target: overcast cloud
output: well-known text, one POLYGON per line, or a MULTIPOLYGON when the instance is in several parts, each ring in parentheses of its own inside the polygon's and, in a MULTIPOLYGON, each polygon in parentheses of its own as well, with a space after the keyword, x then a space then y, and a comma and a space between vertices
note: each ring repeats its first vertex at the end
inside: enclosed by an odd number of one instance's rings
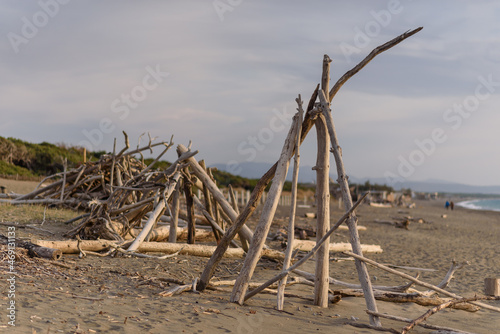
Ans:
MULTIPOLYGON (((93 150, 111 150, 114 137, 123 145, 122 130, 127 131, 134 146, 145 131, 165 141, 173 134, 175 143, 187 144, 190 140, 208 164, 251 161, 274 163, 278 158, 296 106, 294 100, 300 93, 306 102, 320 78, 323 54, 332 57, 332 84, 376 47, 408 30, 423 26, 423 30, 394 48, 380 55, 346 84, 338 93, 332 104, 334 119, 348 174, 358 177, 384 177, 414 180, 437 179, 480 185, 500 184, 500 139, 498 106, 500 102, 500 3, 493 1, 270 1, 246 0, 186 1, 111 1, 100 2, 58 0, 23 1, 12 0, 0 2, 0 26, 2 35, 0 65, 1 136, 18 138, 29 141, 84 145, 93 150)), ((301 158, 304 164, 314 165, 316 147, 315 132, 311 131, 302 149, 301 158)), ((166 159, 176 159, 173 150, 166 159)))

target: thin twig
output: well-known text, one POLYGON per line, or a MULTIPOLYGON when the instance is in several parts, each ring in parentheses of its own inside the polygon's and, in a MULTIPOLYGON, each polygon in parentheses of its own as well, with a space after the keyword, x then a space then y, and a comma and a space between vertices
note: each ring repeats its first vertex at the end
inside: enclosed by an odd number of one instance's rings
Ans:
MULTIPOLYGON (((436 291, 443 294, 453 298, 462 299, 463 297, 453 293, 449 292, 431 284, 418 280, 411 276, 401 272, 380 264, 372 260, 362 256, 352 253, 354 252, 344 251, 343 253, 378 268, 386 271, 400 276, 414 282, 418 285, 420 285, 436 291)), ((479 302, 471 301, 470 303, 493 311, 500 312, 500 308, 479 302)))
MULTIPOLYGON (((472 333, 459 330, 447 327, 433 325, 425 323, 419 323, 418 326, 428 329, 437 330, 448 331, 453 333, 462 334, 472 334, 472 333)), ((374 315, 379 317, 397 321, 409 323, 413 322, 413 319, 405 318, 397 316, 395 316, 383 313, 368 311, 370 310, 366 310, 365 309, 366 313, 374 315)))
POLYGON ((469 298, 461 298, 449 301, 440 305, 434 307, 430 309, 425 313, 419 317, 414 320, 409 324, 402 329, 401 334, 405 334, 418 325, 434 314, 438 312, 443 309, 450 307, 457 304, 462 303, 471 302, 481 300, 500 300, 500 297, 484 296, 476 296, 469 298))

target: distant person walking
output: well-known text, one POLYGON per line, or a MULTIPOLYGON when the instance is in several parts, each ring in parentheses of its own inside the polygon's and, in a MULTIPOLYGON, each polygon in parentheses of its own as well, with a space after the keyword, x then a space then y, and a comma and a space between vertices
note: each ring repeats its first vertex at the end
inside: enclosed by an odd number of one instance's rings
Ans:
POLYGON ((448 201, 446 201, 445 206, 446 209, 448 210, 450 206, 450 202, 448 201))
POLYGON ((451 200, 450 205, 451 210, 455 209, 454 208, 454 202, 452 201, 451 200))

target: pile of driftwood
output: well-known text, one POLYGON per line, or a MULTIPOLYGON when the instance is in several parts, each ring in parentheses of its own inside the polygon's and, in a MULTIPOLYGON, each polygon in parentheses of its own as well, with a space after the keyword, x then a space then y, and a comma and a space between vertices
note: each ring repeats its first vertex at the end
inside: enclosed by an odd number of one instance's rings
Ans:
MULTIPOLYGON (((84 164, 75 170, 64 173, 62 179, 46 187, 15 199, 12 203, 62 203, 76 207, 84 206, 90 211, 78 218, 78 225, 67 234, 78 239, 73 241, 34 242, 41 246, 61 249, 65 252, 77 252, 105 256, 116 252, 138 255, 138 252, 195 253, 204 249, 203 255, 210 257, 201 275, 191 283, 178 286, 161 294, 167 296, 185 291, 202 291, 210 286, 222 285, 211 280, 223 256, 230 256, 234 251, 245 258, 237 279, 224 284, 233 285, 230 300, 240 305, 260 292, 269 292, 269 287, 276 287, 277 309, 282 310, 287 285, 298 282, 312 285, 314 289, 314 304, 324 307, 344 296, 364 296, 371 324, 355 323, 351 325, 405 333, 434 313, 448 306, 473 311, 480 307, 499 312, 499 308, 478 301, 496 298, 483 296, 467 299, 445 290, 454 273, 461 265, 454 264, 442 282, 436 286, 371 260, 363 256, 364 248, 360 241, 355 210, 365 198, 366 194, 353 203, 331 112, 331 101, 344 83, 378 55, 421 30, 419 28, 403 34, 373 50, 364 60, 347 73, 330 89, 330 58, 325 54, 321 82, 314 91, 305 110, 300 94, 296 100, 298 112, 294 117, 279 159, 261 178, 252 192, 246 206, 240 211, 234 198, 227 200, 205 166, 194 158, 196 153, 181 144, 177 146, 177 160, 166 170, 156 171, 131 156, 153 147, 151 143, 145 148, 129 151, 128 140, 125 150, 105 156, 98 162, 84 164), (313 126, 316 130, 317 144, 316 241, 299 261, 291 262, 298 243, 294 239, 297 183, 300 160, 299 147, 313 126), (349 247, 339 250, 354 260, 360 285, 350 285, 329 277, 329 253, 335 245, 329 242, 331 234, 344 223, 348 226, 350 237, 349 247), (271 249, 266 243, 289 167, 293 159, 292 198, 290 208, 286 253, 271 249), (419 303, 423 305, 438 305, 418 319, 411 320, 393 316, 390 318, 411 322, 400 331, 382 327, 380 318, 388 316, 378 313, 376 299, 419 303), (335 224, 330 225, 330 202, 329 181, 330 151, 334 157, 345 213, 335 224), (251 281, 257 263, 262 256, 283 260, 282 270, 266 282, 257 284, 251 281), (398 287, 373 286, 366 265, 373 266, 404 278, 413 283, 398 287), (217 244, 211 248, 198 248, 194 244, 197 220, 210 226, 217 244), (185 198, 185 216, 188 244, 175 243, 179 226, 180 198, 185 198), (254 232, 246 224, 258 206, 263 192, 271 184, 254 232), (158 225, 161 220, 168 221, 169 243, 148 243, 160 232, 158 225), (302 272, 298 267, 315 256, 315 273, 302 272), (330 292, 330 284, 342 285, 347 288, 330 292), (420 285, 430 290, 424 292, 413 289, 411 285, 420 285), (438 293, 451 298, 447 300, 430 297, 438 293), (198 197, 192 189, 196 188, 204 193, 198 197), (292 273, 300 275, 302 279, 287 277, 292 273)), ((167 151, 173 143, 162 143, 167 151)), ((430 327, 451 332, 450 328, 430 327)))
POLYGON ((82 208, 86 210, 90 201, 95 200, 99 201, 107 199, 115 187, 119 187, 132 182, 136 181, 146 173, 151 167, 146 170, 143 162, 134 158, 134 154, 142 154, 146 150, 152 150, 154 146, 165 145, 167 150, 173 143, 168 144, 164 142, 152 144, 152 138, 147 146, 126 152, 130 146, 127 134, 124 132, 126 147, 117 154, 106 154, 102 156, 99 161, 93 162, 85 162, 76 168, 68 171, 65 163, 63 172, 52 175, 42 180, 35 190, 25 195, 8 195, 13 198, 12 204, 61 204, 76 209, 82 208))

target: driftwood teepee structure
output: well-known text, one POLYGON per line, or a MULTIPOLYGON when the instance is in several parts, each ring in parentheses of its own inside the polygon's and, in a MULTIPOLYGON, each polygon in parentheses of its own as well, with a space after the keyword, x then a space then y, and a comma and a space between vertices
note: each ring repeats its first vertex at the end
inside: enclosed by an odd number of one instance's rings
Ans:
MULTIPOLYGON (((232 293, 231 300, 241 304, 259 291, 259 288, 247 293, 248 285, 263 247, 276 208, 282 185, 286 176, 290 160, 294 153, 298 154, 299 147, 309 131, 314 125, 317 129, 318 155, 316 168, 317 174, 318 223, 317 230, 319 241, 314 250, 317 254, 315 285, 315 303, 326 308, 328 301, 328 243, 320 243, 321 240, 326 241, 336 227, 346 219, 351 235, 351 243, 353 251, 356 255, 362 256, 361 246, 356 226, 357 222, 346 175, 332 117, 330 103, 343 84, 379 54, 389 49, 422 29, 422 27, 405 33, 373 50, 364 60, 338 80, 336 84, 330 89, 329 85, 330 77, 330 59, 326 54, 323 61, 323 70, 321 84, 317 86, 312 95, 302 122, 302 103, 300 97, 297 99, 299 111, 296 116, 287 137, 279 160, 261 179, 253 191, 249 202, 223 237, 210 260, 207 264, 198 284, 198 290, 202 290, 206 287, 229 243, 254 211, 261 195, 268 183, 272 180, 271 188, 248 252, 232 293), (328 183, 330 146, 335 159, 339 184, 341 188, 347 214, 330 230, 329 225, 329 196, 328 183)), ((356 266, 368 309, 376 314, 377 309, 369 276, 366 266, 361 260, 356 259, 356 266)), ((370 318, 372 325, 379 326, 380 322, 378 317, 371 313, 370 318)), ((284 271, 279 275, 273 281, 286 277, 288 261, 285 261, 284 271)), ((278 302, 278 308, 282 307, 282 302, 278 302)))

